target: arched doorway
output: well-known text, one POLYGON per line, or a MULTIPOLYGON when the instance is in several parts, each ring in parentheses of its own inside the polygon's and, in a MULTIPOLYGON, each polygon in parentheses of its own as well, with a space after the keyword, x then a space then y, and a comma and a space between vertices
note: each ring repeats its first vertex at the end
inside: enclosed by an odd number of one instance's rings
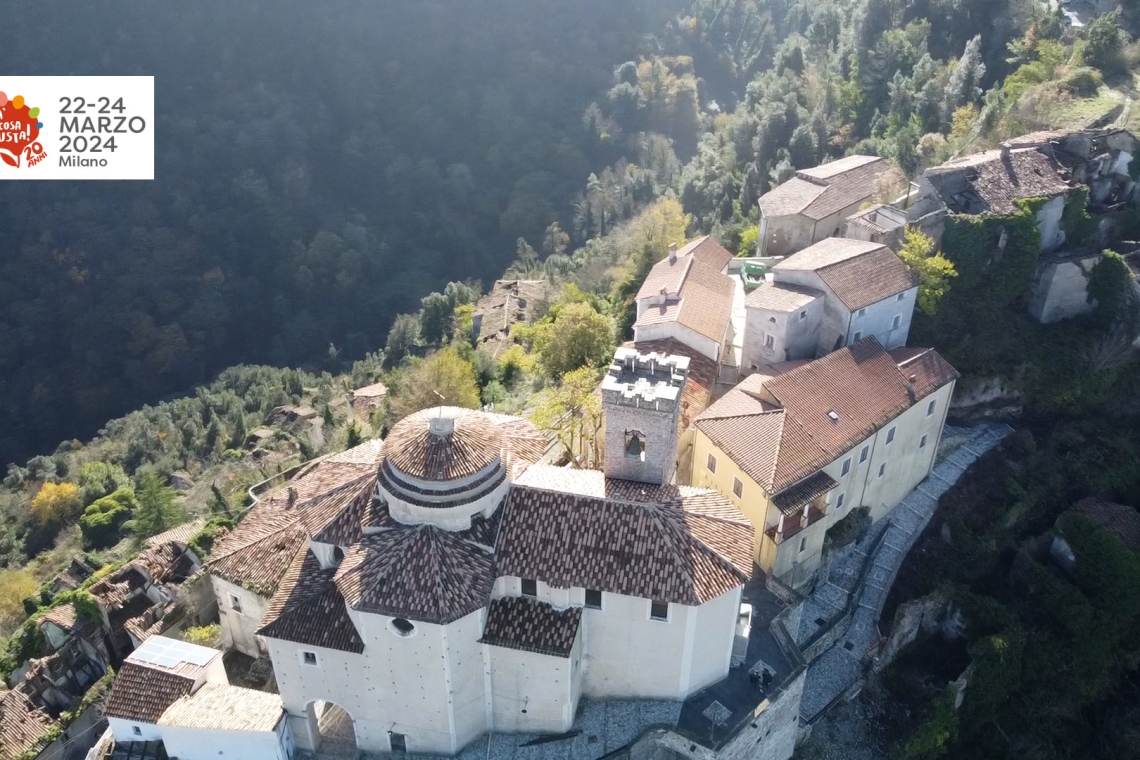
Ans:
POLYGON ((351 715, 337 704, 321 700, 316 700, 308 705, 309 720, 314 732, 314 750, 318 758, 356 758, 358 754, 354 723, 351 715))

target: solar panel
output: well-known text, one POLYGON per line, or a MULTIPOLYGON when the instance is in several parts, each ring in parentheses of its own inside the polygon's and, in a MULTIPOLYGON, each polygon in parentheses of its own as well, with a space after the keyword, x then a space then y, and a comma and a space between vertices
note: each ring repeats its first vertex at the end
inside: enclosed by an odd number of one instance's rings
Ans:
POLYGON ((205 666, 219 654, 217 650, 161 636, 156 636, 149 639, 130 655, 130 659, 151 664, 164 669, 174 669, 184 663, 200 666, 205 666))

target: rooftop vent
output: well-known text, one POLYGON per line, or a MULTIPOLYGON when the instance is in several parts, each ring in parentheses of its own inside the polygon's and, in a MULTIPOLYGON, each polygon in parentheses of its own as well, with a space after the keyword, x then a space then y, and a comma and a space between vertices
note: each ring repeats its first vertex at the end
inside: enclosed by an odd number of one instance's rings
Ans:
POLYGON ((828 410, 828 416, 832 421, 837 423, 840 419, 840 416, 833 410, 828 410))
POLYGON ((668 257, 670 263, 674 263, 677 261, 677 257, 678 247, 676 243, 671 243, 669 246, 669 250, 668 257))

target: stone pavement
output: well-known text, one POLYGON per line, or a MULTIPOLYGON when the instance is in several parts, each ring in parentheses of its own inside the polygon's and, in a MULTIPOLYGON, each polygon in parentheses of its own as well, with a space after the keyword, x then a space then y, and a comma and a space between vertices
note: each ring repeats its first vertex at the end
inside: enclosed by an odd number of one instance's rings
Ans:
POLYGON ((793 636, 799 644, 805 643, 828 622, 839 616, 850 594, 856 594, 858 603, 848 628, 832 647, 809 665, 800 712, 802 719, 812 722, 861 679, 863 658, 878 638, 878 619, 891 587, 906 555, 933 515, 939 499, 979 457, 994 447, 1013 430, 1008 425, 987 423, 966 429, 947 427, 945 436, 958 441, 957 447, 936 466, 929 477, 892 510, 889 517, 831 562, 827 579, 804 601, 793 636), (855 588, 865 562, 871 562, 861 587, 855 588))

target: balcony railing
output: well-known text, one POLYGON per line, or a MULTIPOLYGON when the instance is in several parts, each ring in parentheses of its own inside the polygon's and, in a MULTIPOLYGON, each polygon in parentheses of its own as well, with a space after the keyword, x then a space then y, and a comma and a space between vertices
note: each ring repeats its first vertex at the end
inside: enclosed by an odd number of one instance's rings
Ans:
POLYGON ((824 518, 826 513, 823 508, 812 506, 807 510, 806 521, 802 515, 795 517, 786 517, 784 521, 784 528, 782 532, 778 531, 778 526, 773 526, 766 529, 765 534, 772 540, 778 544, 794 536, 802 530, 824 518))

